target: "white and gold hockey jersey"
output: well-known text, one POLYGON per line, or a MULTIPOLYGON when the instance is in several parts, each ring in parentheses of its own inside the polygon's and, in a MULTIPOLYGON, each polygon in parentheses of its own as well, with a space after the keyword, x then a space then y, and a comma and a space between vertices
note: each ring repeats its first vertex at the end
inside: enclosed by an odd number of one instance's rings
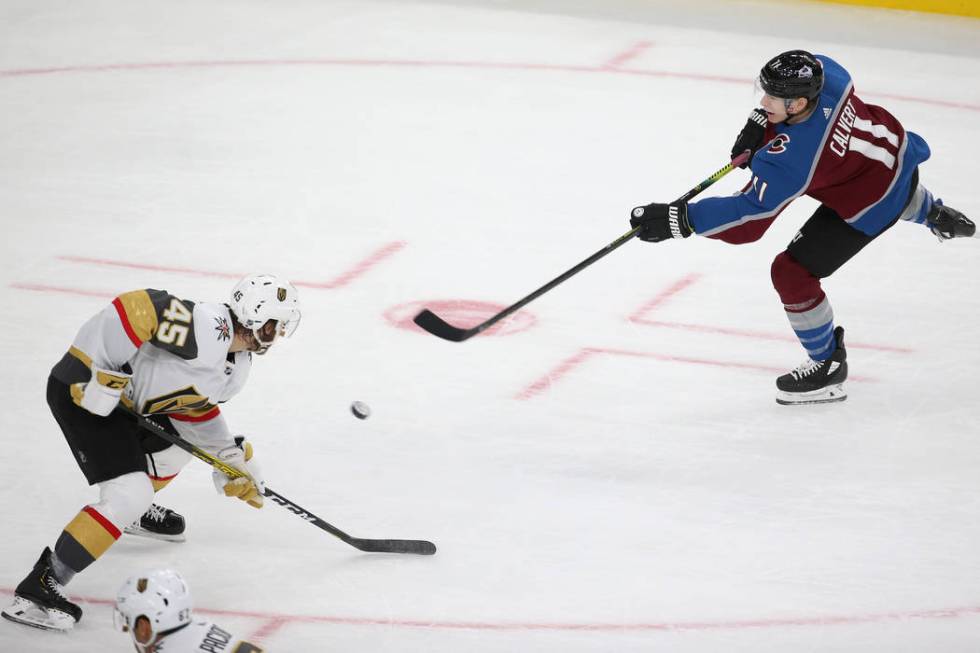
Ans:
POLYGON ((52 376, 69 385, 90 380, 92 366, 131 373, 132 377, 123 396, 124 403, 143 415, 167 415, 179 434, 196 445, 212 450, 228 446, 234 440, 217 405, 238 394, 246 382, 251 365, 251 352, 229 353, 233 332, 230 310, 227 305, 216 303, 197 303, 179 299, 162 290, 145 289, 124 293, 81 327, 69 351, 52 370, 52 376))
POLYGON ((162 638, 153 648, 154 653, 263 653, 264 649, 254 644, 240 639, 233 634, 208 621, 195 621, 162 638))

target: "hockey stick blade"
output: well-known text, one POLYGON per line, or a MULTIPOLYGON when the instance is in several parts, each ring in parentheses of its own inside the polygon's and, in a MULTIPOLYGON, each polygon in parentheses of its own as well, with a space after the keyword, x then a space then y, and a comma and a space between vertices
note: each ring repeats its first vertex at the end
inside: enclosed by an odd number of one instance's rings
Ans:
POLYGON ((455 342, 461 342, 475 335, 477 331, 473 329, 462 329, 454 326, 448 323, 428 309, 425 309, 413 318, 414 323, 429 333, 445 340, 455 342))
POLYGON ((351 538, 349 544, 361 551, 370 552, 427 555, 434 555, 437 549, 434 543, 423 540, 375 539, 351 538))

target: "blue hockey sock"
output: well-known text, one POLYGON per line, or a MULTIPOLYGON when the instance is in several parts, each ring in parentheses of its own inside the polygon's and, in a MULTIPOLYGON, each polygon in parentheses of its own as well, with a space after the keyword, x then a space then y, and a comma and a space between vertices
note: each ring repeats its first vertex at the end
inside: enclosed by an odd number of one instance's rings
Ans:
POLYGON ((821 302, 812 308, 802 311, 786 311, 790 324, 810 358, 816 361, 828 360, 836 350, 836 341, 834 337, 834 320, 833 311, 828 299, 824 296, 821 302))
POLYGON ((927 220, 927 216, 934 204, 942 205, 942 199, 935 199, 930 191, 920 184, 916 189, 910 202, 900 216, 900 219, 924 225, 928 227, 927 220))

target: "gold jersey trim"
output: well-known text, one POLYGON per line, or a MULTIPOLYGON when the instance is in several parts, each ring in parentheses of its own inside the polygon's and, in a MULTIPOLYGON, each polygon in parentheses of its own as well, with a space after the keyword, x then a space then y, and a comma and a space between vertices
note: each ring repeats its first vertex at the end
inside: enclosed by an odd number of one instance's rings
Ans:
POLYGON ((84 364, 87 368, 91 369, 92 365, 92 359, 86 353, 79 349, 73 346, 69 347, 69 354, 70 354, 84 364))
POLYGON ((147 290, 139 290, 120 294, 117 299, 117 309, 120 313, 124 328, 142 342, 150 340, 155 334, 159 325, 156 308, 147 290))
POLYGON ((210 403, 209 398, 198 391, 195 387, 191 385, 160 396, 147 399, 143 402, 141 411, 144 415, 166 413, 178 419, 182 416, 186 416, 190 421, 194 421, 217 409, 215 405, 210 403))

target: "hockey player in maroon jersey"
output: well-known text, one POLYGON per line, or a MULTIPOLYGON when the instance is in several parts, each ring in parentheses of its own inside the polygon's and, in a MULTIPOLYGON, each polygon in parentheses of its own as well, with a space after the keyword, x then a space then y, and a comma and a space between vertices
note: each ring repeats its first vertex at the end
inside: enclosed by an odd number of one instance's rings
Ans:
POLYGON ((831 58, 795 49, 772 58, 761 70, 762 108, 753 111, 732 149, 732 157, 750 149, 751 182, 738 195, 671 204, 655 203, 633 209, 630 222, 642 240, 656 242, 698 234, 737 244, 758 240, 788 203, 805 194, 822 203, 772 265, 772 279, 791 325, 809 357, 799 367, 777 379, 777 402, 785 405, 840 401, 847 397, 843 385, 848 373, 842 327, 835 327, 830 303, 820 283, 899 220, 923 224, 941 240, 975 236, 975 224, 954 208, 946 206, 919 183, 919 165, 931 156, 924 138, 908 130, 886 109, 865 103, 857 96, 849 73, 831 58))
POLYGON ((66 598, 63 586, 102 555, 151 505, 155 492, 172 479, 191 458, 189 453, 138 427, 133 415, 117 408, 119 401, 247 474, 233 480, 216 470, 212 476, 219 492, 242 499, 254 507, 262 507, 264 487, 248 441, 232 435, 218 406, 242 390, 251 368, 252 353, 264 354, 278 338, 292 335, 301 317, 294 286, 271 275, 252 275, 242 280, 233 290, 230 304, 190 302, 156 289, 125 292, 81 327, 69 351, 52 370, 47 387, 47 402, 89 484, 99 486, 100 500, 85 506, 64 528, 52 549, 46 547, 29 575, 17 586, 13 604, 1 613, 9 620, 44 629, 69 630, 81 617, 81 608, 66 598))

